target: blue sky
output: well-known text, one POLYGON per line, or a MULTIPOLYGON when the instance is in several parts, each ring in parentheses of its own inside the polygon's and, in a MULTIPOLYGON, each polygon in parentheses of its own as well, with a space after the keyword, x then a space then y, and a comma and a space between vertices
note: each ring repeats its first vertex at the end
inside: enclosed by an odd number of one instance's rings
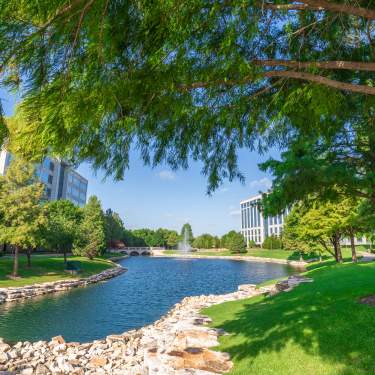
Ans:
MULTIPOLYGON (((119 213, 123 220, 126 227, 131 229, 144 227, 155 228, 161 227, 179 230, 186 221, 192 225, 194 235, 208 232, 217 235, 221 235, 232 229, 239 230, 240 224, 239 201, 268 188, 271 181, 269 176, 258 169, 258 163, 267 159, 269 155, 260 156, 256 153, 241 149, 239 153, 239 166, 246 179, 245 185, 237 181, 231 183, 227 181, 216 191, 210 196, 206 195, 207 181, 201 174, 201 163, 192 162, 188 170, 173 172, 169 169, 161 167, 154 169, 144 166, 135 153, 131 155, 130 170, 126 173, 124 181, 116 182, 109 178, 103 181, 103 174, 99 172, 96 176, 86 162, 78 168, 79 172, 89 180, 88 195, 96 195, 100 198, 104 209, 111 208, 119 213)), ((16 99, 0 89, 0 96, 6 115, 12 115, 16 99)))

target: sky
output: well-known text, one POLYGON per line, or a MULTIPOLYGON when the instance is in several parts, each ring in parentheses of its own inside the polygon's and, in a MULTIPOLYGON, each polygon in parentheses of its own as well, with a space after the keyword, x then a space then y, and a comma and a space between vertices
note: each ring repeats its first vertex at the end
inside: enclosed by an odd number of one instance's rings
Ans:
MULTIPOLYGON (((131 155, 130 168, 127 172, 123 181, 117 182, 109 178, 103 179, 104 173, 99 172, 95 174, 89 164, 83 163, 78 168, 78 172, 88 179, 88 196, 97 195, 101 201, 104 209, 110 208, 119 213, 127 229, 143 228, 168 228, 180 231, 183 224, 187 222, 191 224, 195 236, 204 233, 209 233, 220 236, 231 230, 240 230, 240 201, 269 188, 271 184, 271 177, 258 169, 258 164, 272 156, 277 158, 277 151, 260 156, 256 153, 245 150, 239 150, 239 166, 246 179, 244 184, 238 181, 226 181, 211 196, 207 195, 207 178, 201 174, 201 163, 192 161, 188 170, 172 171, 166 167, 151 168, 143 165, 135 151, 131 155)), ((12 115, 17 98, 0 89, 0 97, 6 116, 12 115)))

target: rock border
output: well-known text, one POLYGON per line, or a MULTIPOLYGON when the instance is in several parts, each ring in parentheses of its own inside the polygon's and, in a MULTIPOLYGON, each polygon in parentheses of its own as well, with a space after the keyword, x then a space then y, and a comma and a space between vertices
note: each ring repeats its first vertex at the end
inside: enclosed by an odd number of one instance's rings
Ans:
POLYGON ((302 261, 298 261, 282 259, 272 258, 266 258, 251 256, 230 255, 226 256, 214 255, 185 254, 166 254, 156 253, 151 256, 156 257, 183 258, 200 259, 220 259, 229 260, 246 261, 264 263, 272 263, 289 265, 296 268, 300 269, 304 269, 310 262, 302 261))
POLYGON ((64 291, 74 288, 80 287, 84 287, 88 285, 110 279, 119 275, 127 271, 127 269, 118 264, 114 263, 115 267, 103 271, 97 274, 84 278, 68 280, 60 280, 52 282, 39 283, 20 287, 16 287, 0 288, 0 304, 7 302, 11 302, 57 292, 64 291))
POLYGON ((193 297, 186 297, 159 320, 152 324, 139 329, 126 332, 122 334, 108 336, 104 339, 83 344, 77 343, 66 343, 61 336, 54 337, 51 341, 27 342, 19 342, 11 347, 0 339, 0 371, 8 371, 7 374, 38 375, 55 375, 59 374, 88 375, 98 374, 123 375, 212 375, 225 373, 231 369, 233 365, 228 354, 211 350, 210 348, 219 344, 218 337, 226 333, 219 329, 210 328, 206 325, 212 321, 208 317, 201 315, 201 309, 225 302, 243 299, 266 293, 274 294, 283 291, 288 291, 303 282, 309 282, 313 280, 300 276, 292 276, 278 284, 259 288, 254 284, 240 285, 238 291, 222 295, 204 295, 193 297))

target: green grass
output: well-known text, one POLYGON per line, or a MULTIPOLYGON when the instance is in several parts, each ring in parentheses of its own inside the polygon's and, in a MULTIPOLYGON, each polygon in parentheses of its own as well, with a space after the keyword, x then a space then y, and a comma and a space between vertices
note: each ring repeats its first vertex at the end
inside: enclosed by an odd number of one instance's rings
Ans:
POLYGON ((8 275, 11 274, 13 266, 13 257, 9 256, 0 257, 0 288, 5 287, 11 287, 28 285, 36 283, 47 282, 65 279, 72 279, 80 277, 86 277, 100 272, 106 269, 113 267, 113 263, 105 259, 95 258, 92 260, 82 257, 76 257, 70 256, 68 260, 80 261, 82 270, 77 276, 68 275, 64 270, 64 261, 62 256, 33 255, 31 259, 32 261, 32 268, 27 268, 27 257, 22 255, 20 258, 19 274, 22 278, 14 280, 8 278, 8 275))
POLYGON ((326 264, 318 268, 305 273, 314 279, 313 283, 303 284, 290 292, 279 294, 273 297, 258 296, 250 299, 226 303, 205 309, 203 313, 213 318, 213 326, 223 329, 231 335, 221 337, 218 350, 229 352, 235 365, 230 374, 235 375, 255 374, 260 375, 356 375, 375 374, 375 308, 357 302, 359 297, 375 294, 375 263, 347 264, 330 266, 326 264))

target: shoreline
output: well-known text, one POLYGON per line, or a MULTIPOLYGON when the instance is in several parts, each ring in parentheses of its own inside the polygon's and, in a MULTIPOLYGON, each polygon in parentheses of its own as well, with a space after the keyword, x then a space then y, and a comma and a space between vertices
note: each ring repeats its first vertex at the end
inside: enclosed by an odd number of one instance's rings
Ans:
POLYGON ((272 258, 266 258, 250 256, 232 255, 225 256, 221 255, 210 255, 188 254, 169 254, 155 253, 151 256, 154 257, 188 258, 195 259, 218 259, 244 261, 256 262, 263 263, 270 263, 290 265, 290 266, 304 270, 309 263, 305 261, 298 261, 282 259, 272 258))
POLYGON ((66 343, 62 336, 53 337, 50 341, 26 342, 18 342, 14 345, 10 346, 0 339, 0 371, 8 371, 23 375, 34 374, 77 374, 146 375, 208 375, 221 374, 230 370, 233 365, 228 354, 209 349, 217 346, 219 337, 226 333, 221 330, 209 327, 211 319, 201 314, 201 310, 210 306, 236 300, 245 299, 263 294, 273 294, 292 289, 300 283, 310 281, 302 276, 291 276, 280 284, 261 287, 251 284, 240 285, 237 291, 220 295, 205 295, 186 297, 180 302, 171 307, 166 314, 152 324, 120 334, 113 334, 101 339, 82 344, 75 342, 66 343))
MULTIPOLYGON (((17 287, 12 287, 0 288, 0 304, 22 300, 48 294, 60 292, 79 287, 84 287, 88 285, 108 280, 126 272, 127 269, 116 263, 110 259, 114 266, 99 273, 85 278, 63 279, 50 282, 38 283, 17 287)), ((118 261, 126 257, 119 257, 118 261)))

